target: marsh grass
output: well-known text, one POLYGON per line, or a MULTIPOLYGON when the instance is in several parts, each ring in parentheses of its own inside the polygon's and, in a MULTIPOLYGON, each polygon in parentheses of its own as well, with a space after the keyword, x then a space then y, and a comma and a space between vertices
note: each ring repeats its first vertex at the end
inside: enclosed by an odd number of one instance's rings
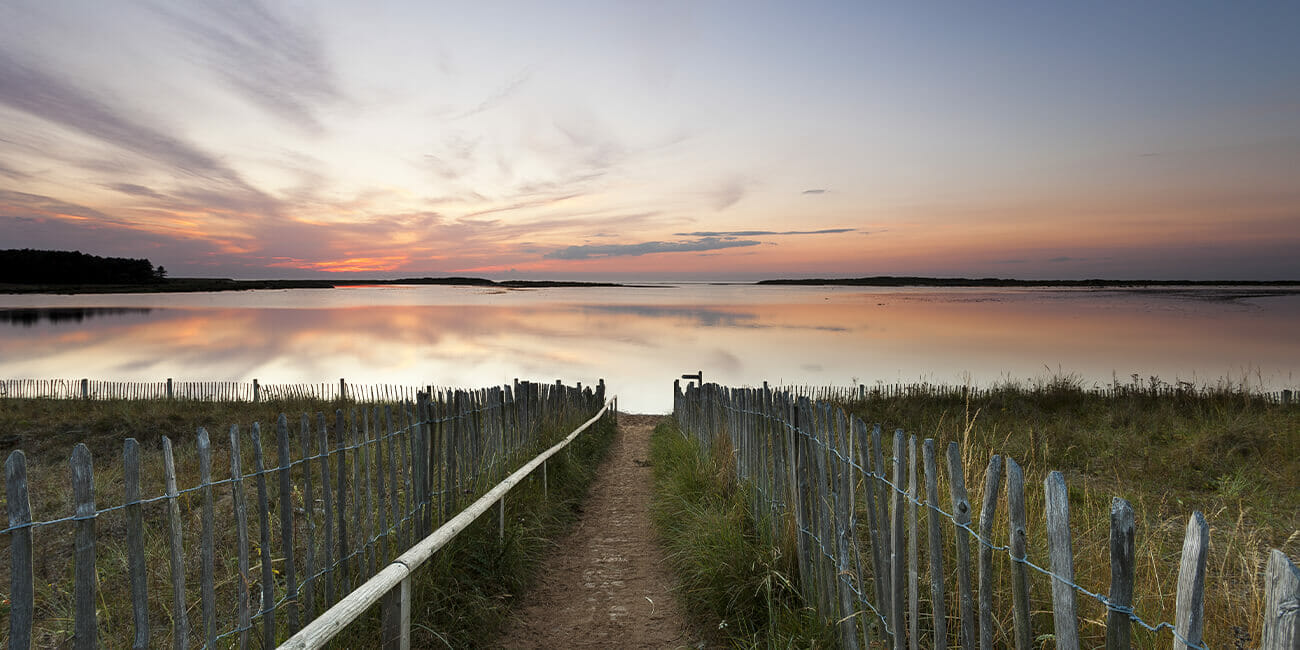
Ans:
MULTIPOLYGON (((1205 640, 1210 647, 1253 647, 1258 641, 1262 612, 1262 577, 1269 548, 1279 548, 1295 560, 1300 554, 1300 406, 1262 399, 1234 384, 1214 390, 1180 391, 1154 379, 1108 395, 1083 389, 1075 379, 1061 377, 1034 385, 1007 384, 970 399, 956 395, 871 396, 863 400, 841 400, 838 405, 869 423, 880 423, 887 432, 899 427, 918 438, 935 437, 941 457, 950 442, 958 443, 977 525, 986 468, 992 453, 1013 457, 1024 468, 1030 562, 1047 567, 1043 480, 1052 469, 1064 472, 1068 489, 1076 583, 1103 596, 1110 589, 1109 520, 1112 496, 1131 502, 1136 522, 1136 578, 1134 610, 1149 623, 1174 622, 1177 575, 1187 520, 1194 510, 1202 511, 1211 527, 1205 601, 1205 640)), ((719 484, 735 473, 728 448, 716 448, 708 459, 692 460, 683 451, 656 471, 711 477, 715 499, 743 511, 745 486, 723 489, 719 484)), ((1005 551, 994 552, 996 646, 1012 646, 1010 560, 1005 551)), ((1030 571, 1031 621, 1037 647, 1053 647, 1050 581, 1045 575, 1030 571)), ((709 557, 710 535, 687 527, 718 528, 723 523, 666 517, 663 522, 683 557, 709 557)), ((729 551, 755 565, 773 553, 783 558, 780 575, 797 581, 791 553, 792 530, 787 526, 785 540, 757 538, 729 551)), ((949 643, 956 643, 957 613, 954 527, 945 520, 942 527, 949 643)), ((1106 609, 1098 600, 1078 593, 1080 637, 1084 647, 1104 646, 1106 609)), ((921 647, 937 645, 926 630, 932 626, 925 508, 920 509, 921 647)), ((991 542, 1006 545, 1008 528, 1004 476, 991 542)), ((1164 647, 1172 640, 1169 631, 1152 633, 1133 625, 1134 647, 1164 647)), ((683 577, 684 590, 700 589, 727 603, 724 587, 683 577)), ((938 491, 940 507, 951 512, 947 472, 941 458, 938 491)), ((866 540, 866 514, 859 482, 859 539, 866 540)), ((885 458, 891 457, 892 436, 885 436, 885 458)), ((658 507, 686 511, 669 499, 658 507)), ((733 519, 752 526, 738 510, 733 519)), ((870 561, 863 566, 870 582, 870 561)))
POLYGON ((755 521, 749 511, 748 486, 736 483, 735 468, 726 436, 721 436, 711 453, 704 453, 691 438, 684 437, 674 421, 666 419, 659 424, 650 440, 655 486, 652 515, 677 581, 677 593, 697 626, 709 632, 714 641, 732 647, 834 647, 829 629, 818 621, 797 590, 792 533, 773 540, 768 523, 755 521))
MULTIPOLYGON (((317 412, 325 412, 332 446, 338 443, 333 411, 360 409, 375 405, 323 400, 276 400, 254 404, 245 402, 26 400, 0 399, 0 453, 21 449, 26 453, 33 520, 51 520, 73 514, 68 458, 75 443, 85 443, 93 454, 96 507, 102 510, 123 503, 122 445, 125 438, 134 436, 141 446, 141 493, 144 498, 165 494, 161 446, 163 435, 173 441, 178 484, 182 490, 200 484, 195 429, 205 427, 211 436, 213 481, 230 477, 229 426, 238 425, 242 442, 243 490, 249 504, 250 570, 253 611, 257 612, 261 563, 256 481, 246 476, 254 470, 251 424, 260 422, 264 463, 270 470, 278 465, 274 423, 281 412, 288 414, 291 452, 294 460, 303 456, 299 414, 309 413, 314 435, 317 412)), ((539 481, 527 481, 506 499, 511 523, 505 546, 496 542, 496 525, 489 525, 492 544, 457 541, 425 572, 428 587, 417 593, 417 604, 442 586, 430 576, 455 580, 452 601, 462 597, 466 605, 447 623, 436 608, 429 608, 420 624, 464 639, 488 635, 518 586, 525 583, 548 538, 569 520, 574 501, 590 479, 585 465, 602 454, 614 427, 605 421, 550 463, 550 500, 541 504, 539 481), (508 587, 474 586, 479 578, 508 587)), ((68 644, 73 629, 72 564, 72 525, 57 524, 34 529, 35 604, 33 642, 38 648, 68 644)), ((129 647, 133 631, 123 510, 99 514, 96 525, 99 638, 102 647, 129 647)), ((173 620, 165 501, 142 505, 152 645, 171 645, 173 620)), ((213 487, 217 633, 234 628, 239 578, 231 485, 213 487)), ((191 642, 201 643, 203 633, 199 595, 201 500, 199 492, 180 496, 191 642)), ((308 509, 302 489, 304 465, 291 469, 295 540, 300 549, 310 524, 320 546, 324 527, 318 460, 312 462, 315 502, 308 509)), ((277 476, 266 475, 270 496, 269 529, 275 578, 283 594, 284 575, 277 476)), ((555 442, 588 416, 575 414, 567 421, 548 421, 534 447, 520 452, 525 459, 555 442)), ((505 466, 495 466, 468 485, 457 506, 462 507, 505 475, 505 466)), ((0 603, 8 603, 10 566, 6 557, 0 565, 0 603)), ((8 642, 7 605, 0 605, 0 644, 8 642)), ((290 634, 283 606, 277 614, 278 639, 290 634)), ((349 467, 345 483, 349 493, 349 528, 357 525, 351 510, 353 473, 349 467)), ((299 549, 295 564, 300 584, 305 576, 304 555, 299 549)), ((259 647, 261 621, 256 619, 249 639, 259 647)), ((337 461, 331 460, 330 487, 336 489, 337 461)), ((398 536, 389 534, 390 555, 397 555, 398 536)), ((359 585, 359 568, 353 560, 351 586, 359 585)), ((481 521, 469 533, 482 543, 481 521)), ((366 646, 376 636, 349 637, 366 646)), ((393 427, 406 423, 395 409, 393 427)), ((317 582, 317 594, 324 590, 324 577, 317 582)), ((363 624, 354 635, 371 631, 363 624)), ((430 647, 442 647, 427 636, 430 647)))
MULTIPOLYGON (((1067 379, 1033 387, 1009 385, 975 400, 918 396, 847 402, 841 406, 867 421, 961 446, 971 504, 982 502, 983 472, 993 452, 1016 459, 1025 471, 1031 560, 1045 567, 1047 555, 1043 518, 1043 480, 1052 469, 1064 472, 1069 489, 1070 517, 1077 583, 1104 595, 1109 589, 1109 515, 1112 496, 1122 497, 1133 505, 1136 525, 1135 611, 1149 622, 1173 621, 1177 574, 1187 520, 1194 509, 1203 512, 1211 528, 1205 604, 1206 640, 1211 647, 1239 647, 1257 641, 1262 615, 1262 576, 1269 548, 1279 548, 1295 559, 1300 552, 1300 408, 1259 399, 1248 392, 1232 390, 1178 393, 1159 390, 1132 390, 1111 398, 1084 391, 1067 379)), ((1093 646, 1104 644, 1105 608, 1096 600, 1079 595, 1081 641, 1093 646)), ((1033 622, 1036 633, 1051 632, 1050 585, 1042 575, 1035 575, 1030 594, 1037 609, 1033 622)), ((1000 584, 994 610, 1002 629, 1011 630, 1008 560, 1005 553, 995 554, 1000 584)), ((1153 634, 1134 626, 1134 644, 1140 647, 1164 645, 1171 639, 1167 631, 1153 634)), ((995 542, 1006 543, 1006 513, 1003 499, 994 526, 995 542)), ((945 527, 946 565, 952 573, 952 527, 945 527)), ((941 471, 940 502, 947 504, 947 474, 941 471)))

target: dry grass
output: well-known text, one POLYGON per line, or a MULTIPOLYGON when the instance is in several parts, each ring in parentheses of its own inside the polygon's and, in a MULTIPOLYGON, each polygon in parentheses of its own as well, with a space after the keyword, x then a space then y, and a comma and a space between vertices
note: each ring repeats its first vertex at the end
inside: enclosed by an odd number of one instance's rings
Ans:
MULTIPOLYGON (((0 400, 0 450, 6 455, 19 448, 26 454, 33 519, 49 521, 73 514, 68 458, 75 443, 86 443, 93 455, 96 506, 101 509, 123 504, 122 444, 126 437, 136 437, 141 447, 141 494, 146 498, 165 494, 161 446, 163 435, 172 438, 180 490, 200 484, 195 432, 199 426, 207 428, 212 440, 212 478, 219 481, 230 477, 230 425, 238 425, 242 438, 242 473, 253 473, 255 448, 249 436, 254 421, 262 423, 261 442, 265 467, 277 467, 275 421, 280 413, 288 413, 292 459, 304 456, 298 414, 309 413, 314 437, 317 411, 326 413, 331 446, 338 444, 334 413, 336 407, 360 414, 368 405, 349 402, 294 400, 248 403, 142 401, 0 400)), ((34 528, 36 609, 32 643, 39 648, 68 644, 73 626, 72 563, 72 523, 34 528)), ((102 647, 129 647, 133 631, 123 510, 101 514, 96 520, 99 636, 102 647)), ((165 502, 142 505, 152 645, 171 645, 173 620, 165 502)), ((213 487, 217 633, 235 628, 239 576, 232 485, 213 487)), ((201 644, 203 634, 199 593, 199 553, 201 494, 193 493, 179 497, 183 531, 190 640, 201 644)), ((315 527, 316 545, 321 543, 324 525, 319 460, 310 464, 315 497, 310 504, 302 490, 304 465, 291 469, 297 576, 300 584, 306 574, 302 547, 309 525, 315 527)), ((261 565, 257 480, 246 478, 242 485, 249 505, 250 575, 254 612, 260 587, 261 565)), ((278 596, 284 594, 285 567, 280 530, 280 500, 276 473, 267 474, 270 508, 268 529, 278 596)), ((549 444, 581 422, 576 413, 568 421, 547 421, 538 444, 549 444)), ((462 506, 504 471, 498 466, 486 471, 459 495, 462 506)), ((0 619, 8 618, 9 567, 7 559, 0 564, 0 619)), ((350 464, 344 475, 349 504, 348 525, 353 532, 362 518, 351 511, 354 475, 350 464)), ((289 632, 284 611, 277 613, 278 638, 285 639, 289 632)), ((0 644, 8 643, 8 621, 0 621, 0 644)), ((337 461, 331 460, 330 485, 337 490, 337 461)), ((260 621, 255 620, 251 637, 256 648, 260 637, 260 621)), ((389 555, 397 554, 397 535, 389 535, 389 555)), ((352 566, 350 582, 355 585, 364 568, 352 566)), ((394 409, 394 428, 406 423, 400 411, 394 409)), ((366 492, 364 475, 360 489, 363 506, 366 492)), ((553 472, 552 491, 559 485, 553 472)), ((385 456, 385 482, 389 483, 385 456)))

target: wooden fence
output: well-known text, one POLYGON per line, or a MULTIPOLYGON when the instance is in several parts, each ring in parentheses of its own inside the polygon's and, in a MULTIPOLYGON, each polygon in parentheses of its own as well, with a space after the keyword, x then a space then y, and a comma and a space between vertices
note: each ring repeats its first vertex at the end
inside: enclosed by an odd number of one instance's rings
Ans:
MULTIPOLYGON (((6 461, 5 499, 8 515, 9 561, 0 566, 0 583, 10 586, 6 604, 8 647, 98 647, 103 629, 133 627, 133 648, 158 645, 271 648, 335 603, 537 451, 603 407, 603 381, 595 390, 517 381, 513 386, 435 392, 416 403, 360 404, 333 413, 302 414, 296 435, 284 413, 266 436, 257 422, 247 432, 231 426, 227 446, 214 441, 203 428, 183 444, 163 437, 160 450, 145 450, 132 438, 124 440, 121 463, 94 464, 86 444, 77 444, 70 457, 70 495, 31 494, 25 452, 13 451, 6 461), (42 520, 31 504, 71 503, 70 514, 42 520), (104 598, 130 602, 130 616, 105 620, 111 611, 104 598), (148 497, 142 484, 163 487, 148 497)), ((55 472, 59 469, 43 465, 32 472, 55 472)))
MULTIPOLYGON (((853 649, 881 643, 894 649, 928 647, 993 648, 995 643, 993 552, 1008 553, 1014 626, 999 644, 1024 649, 1035 647, 1046 632, 1059 648, 1079 648, 1077 598, 1092 598, 1104 604, 1107 648, 1129 648, 1132 624, 1154 632, 1170 629, 1174 648, 1204 648, 1202 614, 1209 528, 1201 512, 1193 512, 1187 524, 1178 576, 1174 621, 1149 622, 1133 609, 1134 515, 1124 499, 1112 499, 1110 541, 1112 582, 1107 595, 1075 583, 1066 484, 1060 472, 1049 473, 1044 486, 1049 567, 1042 567, 1029 560, 1023 471, 1013 458, 993 455, 984 474, 983 500, 977 514, 968 499, 961 450, 954 441, 944 450, 928 438, 920 445, 922 472, 917 473, 918 440, 897 429, 888 453, 878 425, 871 428, 830 403, 775 390, 689 385, 684 393, 675 382, 674 414, 684 431, 708 450, 723 436, 735 455, 737 479, 752 485, 750 508, 756 522, 766 522, 773 539, 780 539, 787 525, 792 525, 803 596, 823 618, 837 626, 841 647, 853 649), (1030 572, 1049 578, 1053 630, 1031 630, 1030 572), (921 630, 919 540, 928 542, 930 627, 921 630), (996 543, 993 525, 1004 481, 1008 514, 1007 544, 996 543), (940 505, 938 462, 946 454, 950 513, 940 505), (955 545, 955 566, 945 566, 944 528, 955 545), (919 534, 918 510, 927 512, 926 533, 919 534), (972 544, 975 548, 976 582, 971 582, 972 544), (949 609, 956 610, 955 629, 948 631, 949 609)), ((1300 641, 1300 571, 1282 552, 1273 549, 1265 577, 1265 610, 1259 648, 1296 650, 1300 641)))
POLYGON ((841 402, 892 399, 903 397, 931 397, 979 400, 997 396, 1010 391, 1061 390, 1076 391, 1084 395, 1116 399, 1138 397, 1164 398, 1173 397, 1193 398, 1223 396, 1243 397, 1263 403, 1282 404, 1295 404, 1295 393, 1289 389, 1274 391, 1254 391, 1246 387, 1230 386, 1198 386, 1185 382, 1170 384, 1152 378, 1145 382, 1135 379, 1129 384, 1116 383, 1086 387, 1070 382, 1048 382, 1023 386, 1013 384, 1001 386, 977 386, 931 383, 926 382, 847 386, 803 385, 777 386, 771 389, 813 400, 841 402))
POLYGON ((337 383, 292 383, 264 384, 255 379, 250 382, 178 381, 168 378, 164 381, 145 382, 106 381, 83 379, 14 379, 0 380, 0 398, 35 399, 142 400, 165 399, 211 401, 241 401, 252 402, 301 399, 334 400, 352 400, 362 402, 415 402, 420 393, 455 390, 442 387, 387 384, 352 384, 341 378, 337 383))

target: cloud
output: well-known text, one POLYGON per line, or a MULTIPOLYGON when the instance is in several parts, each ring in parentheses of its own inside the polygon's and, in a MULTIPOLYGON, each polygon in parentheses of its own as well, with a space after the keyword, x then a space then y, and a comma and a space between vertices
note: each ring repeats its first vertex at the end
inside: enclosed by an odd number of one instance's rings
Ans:
POLYGON ((1047 261, 1051 263, 1060 263, 1076 261, 1087 261, 1083 258, 1077 258, 1066 256, 1059 256, 1048 259, 1047 261))
POLYGON ((765 236, 810 235, 848 233, 857 230, 852 228, 835 228, 810 231, 760 231, 756 230, 746 231, 702 231, 678 233, 674 233, 675 236, 698 237, 742 237, 765 236))
POLYGON ((811 195, 822 194, 827 193, 828 190, 821 188, 815 189, 809 189, 802 191, 802 194, 807 195, 811 195))
POLYGON ((170 5, 154 7, 161 17, 181 32, 186 43, 202 48, 202 57, 230 87, 255 104, 293 124, 315 132, 323 130, 317 115, 319 106, 342 98, 320 39, 303 25, 291 23, 257 0, 238 0, 231 2, 199 3, 197 16, 186 15, 172 10, 170 5))
POLYGON ((130 183, 113 183, 105 186, 111 189, 128 195, 158 199, 165 199, 166 197, 152 189, 144 186, 130 183))
POLYGON ((652 241, 633 244, 588 245, 572 246, 550 252, 543 257, 549 259, 572 260, 581 260, 597 258, 636 256, 661 253, 694 252, 761 245, 760 241, 748 240, 721 239, 714 237, 707 237, 691 241, 675 242, 652 241))
POLYGON ((747 193, 750 182, 740 178, 733 178, 725 181, 707 193, 710 197, 712 207, 717 211, 721 211, 739 202, 747 193))
POLYGON ((534 69, 530 67, 522 70, 508 83, 474 107, 460 113, 451 118, 454 121, 475 115, 489 110, 503 103, 531 79, 534 73, 534 69))

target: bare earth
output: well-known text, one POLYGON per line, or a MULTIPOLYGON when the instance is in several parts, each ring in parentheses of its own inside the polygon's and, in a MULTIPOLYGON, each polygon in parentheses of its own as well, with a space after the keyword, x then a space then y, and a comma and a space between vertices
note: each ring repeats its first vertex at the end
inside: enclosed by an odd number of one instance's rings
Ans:
POLYGON ((524 598, 503 638, 503 648, 672 648, 699 647, 684 622, 684 617, 670 591, 670 578, 650 520, 652 481, 648 460, 648 439, 660 416, 620 415, 619 433, 612 444, 609 457, 595 479, 581 519, 569 535, 560 540, 553 556, 548 559, 537 586, 524 598))

